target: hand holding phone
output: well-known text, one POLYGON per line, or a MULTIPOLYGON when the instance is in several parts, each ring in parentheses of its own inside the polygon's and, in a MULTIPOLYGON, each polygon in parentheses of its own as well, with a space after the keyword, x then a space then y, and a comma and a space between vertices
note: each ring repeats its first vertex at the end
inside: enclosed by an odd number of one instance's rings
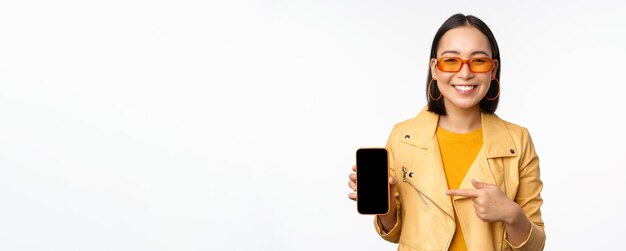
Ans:
MULTIPOLYGON (((380 221, 382 225, 384 231, 387 232, 391 230, 393 226, 395 226, 397 221, 396 214, 397 214, 395 200, 391 199, 389 212, 385 215, 378 215, 380 221)), ((350 172, 348 186, 354 191, 348 194, 349 199, 356 201, 357 195, 356 175, 357 167, 356 165, 352 165, 352 174, 350 172)), ((394 198, 396 188, 397 184, 397 178, 390 173, 389 183, 390 189, 389 194, 389 198, 394 198)))

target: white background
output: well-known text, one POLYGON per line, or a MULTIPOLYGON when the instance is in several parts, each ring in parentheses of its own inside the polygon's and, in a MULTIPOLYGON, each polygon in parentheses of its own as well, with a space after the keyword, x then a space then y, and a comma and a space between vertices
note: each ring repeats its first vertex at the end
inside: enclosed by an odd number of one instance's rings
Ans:
POLYGON ((348 177, 357 147, 383 146, 394 124, 416 115, 425 104, 425 85, 430 47, 435 32, 450 15, 460 12, 478 16, 490 26, 500 46, 502 58, 500 117, 529 128, 540 157, 545 201, 542 209, 548 238, 546 250, 606 250, 623 243, 626 206, 623 197, 626 162, 624 129, 626 44, 624 4, 599 1, 525 2, 450 1, 440 4, 413 1, 141 1, 137 0, 83 1, 0 1, 0 250, 395 250, 396 246, 377 237, 370 216, 357 215, 354 203, 348 199, 348 177))

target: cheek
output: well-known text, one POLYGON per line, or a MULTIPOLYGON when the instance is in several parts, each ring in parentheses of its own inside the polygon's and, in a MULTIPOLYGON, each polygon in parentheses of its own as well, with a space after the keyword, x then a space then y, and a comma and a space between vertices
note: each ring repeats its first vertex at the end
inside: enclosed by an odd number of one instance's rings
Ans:
POLYGON ((490 82, 484 82, 486 83, 481 83, 481 85, 480 92, 484 94, 487 93, 490 87, 490 82))
POLYGON ((438 73, 437 84, 440 86, 438 87, 442 87, 442 85, 447 85, 451 82, 450 81, 454 75, 455 74, 445 73, 438 73))
MULTIPOLYGON (((491 85, 491 80, 490 78, 483 81, 481 81, 481 93, 486 94, 492 86, 491 85)), ((497 88, 498 87, 494 85, 493 88, 497 88)))

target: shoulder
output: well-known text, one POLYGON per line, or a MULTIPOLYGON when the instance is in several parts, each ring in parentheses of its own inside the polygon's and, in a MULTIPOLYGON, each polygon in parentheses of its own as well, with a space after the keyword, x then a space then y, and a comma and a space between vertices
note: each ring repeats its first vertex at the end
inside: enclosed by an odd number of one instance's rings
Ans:
POLYGON ((394 130, 405 130, 414 126, 418 121, 418 116, 403 120, 394 124, 394 130))
POLYGON ((426 107, 420 111, 416 116, 399 122, 395 124, 394 129, 399 130, 415 130, 419 128, 422 132, 425 128, 429 128, 433 126, 436 126, 439 116, 433 112, 428 111, 426 107))
POLYGON ((527 134, 527 128, 518 124, 505 120, 501 118, 496 115, 493 116, 495 116, 501 121, 510 132, 514 134, 518 134, 526 132, 527 134))
POLYGON ((519 144, 524 144, 530 141, 530 134, 527 128, 518 124, 505 120, 494 114, 488 116, 492 116, 504 126, 507 130, 512 139, 519 144))
POLYGON ((390 142, 396 142, 401 141, 410 145, 424 147, 429 143, 433 136, 436 128, 439 115, 428 111, 424 109, 416 116, 396 123, 390 135, 390 142))
POLYGON ((390 142, 391 141, 395 141, 400 139, 402 133, 402 136, 407 135, 409 131, 410 128, 414 128, 416 116, 412 118, 408 119, 395 123, 389 137, 390 142))

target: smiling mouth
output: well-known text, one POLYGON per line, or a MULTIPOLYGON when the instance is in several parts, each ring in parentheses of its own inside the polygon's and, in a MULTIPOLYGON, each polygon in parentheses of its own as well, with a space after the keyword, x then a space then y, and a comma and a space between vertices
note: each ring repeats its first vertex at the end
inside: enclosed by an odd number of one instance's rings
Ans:
POLYGON ((473 90, 476 86, 477 85, 452 85, 454 88, 460 91, 466 92, 469 91, 473 90))

